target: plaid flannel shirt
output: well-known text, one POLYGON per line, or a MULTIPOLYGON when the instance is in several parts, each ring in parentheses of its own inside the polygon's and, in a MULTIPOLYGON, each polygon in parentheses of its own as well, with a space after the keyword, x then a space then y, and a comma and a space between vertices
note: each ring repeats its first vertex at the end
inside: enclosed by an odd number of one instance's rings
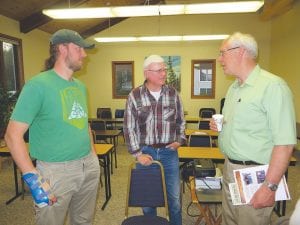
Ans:
POLYGON ((186 142, 185 132, 184 134, 185 124, 182 102, 176 90, 172 87, 165 85, 162 88, 160 96, 158 101, 152 96, 144 84, 132 90, 127 99, 124 120, 124 137, 130 153, 135 155, 139 153, 141 147, 145 145, 159 144, 177 142, 182 144, 186 142))

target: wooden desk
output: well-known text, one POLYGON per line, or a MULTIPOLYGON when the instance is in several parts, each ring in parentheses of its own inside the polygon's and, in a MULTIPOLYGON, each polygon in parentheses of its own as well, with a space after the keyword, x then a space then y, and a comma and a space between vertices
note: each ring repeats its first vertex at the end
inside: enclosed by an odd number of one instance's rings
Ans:
MULTIPOLYGON (((12 202, 19 197, 24 194, 22 190, 22 192, 19 192, 18 175, 17 167, 14 161, 13 163, 13 172, 14 176, 15 192, 15 196, 14 196, 8 200, 6 201, 6 205, 10 204, 12 202)), ((11 156, 10 152, 7 146, 3 146, 5 147, 0 147, 0 156, 11 156)))
POLYGON ((212 137, 218 137, 219 133, 217 131, 207 130, 191 129, 185 129, 185 134, 186 136, 190 136, 191 134, 197 132, 195 133, 199 132, 203 132, 206 133, 212 137))
MULTIPOLYGON (((216 162, 224 162, 225 158, 223 154, 219 149, 218 147, 211 147, 213 148, 207 147, 180 147, 179 146, 178 151, 179 158, 183 159, 187 159, 204 158, 211 159, 216 162)), ((275 206, 274 209, 275 213, 279 216, 283 216, 285 215, 286 205, 286 201, 278 201, 275 206)), ((297 160, 293 155, 290 159, 290 161, 289 165, 294 167, 297 161, 297 160)), ((287 181, 288 179, 288 168, 285 174, 286 178, 287 181)))
POLYGON ((211 120, 209 119, 211 118, 203 118, 199 117, 185 116, 185 119, 186 123, 199 123, 200 120, 207 121, 211 120))
POLYGON ((110 172, 110 168, 109 163, 110 165, 110 159, 109 154, 112 150, 114 146, 111 144, 94 144, 97 155, 100 158, 98 159, 103 159, 104 176, 105 182, 105 201, 102 206, 101 209, 104 210, 107 204, 111 197, 111 189, 110 172))
POLYGON ((114 127, 115 130, 117 128, 117 124, 123 124, 124 120, 124 118, 112 118, 108 119, 94 118, 89 118, 88 120, 89 122, 96 121, 102 120, 100 121, 105 121, 105 123, 112 123, 114 127))
MULTIPOLYGON (((118 136, 121 132, 120 130, 101 130, 103 131, 97 130, 99 131, 95 131, 95 135, 98 136, 100 136, 105 138, 109 138, 110 139, 110 143, 113 144, 113 150, 111 152, 111 159, 112 159, 113 154, 114 152, 115 162, 115 168, 117 168, 117 142, 116 140, 118 136)), ((113 174, 113 165, 112 161, 114 160, 111 160, 111 169, 111 173, 113 174)))
POLYGON ((223 154, 221 152, 218 147, 180 147, 179 146, 178 151, 179 158, 186 159, 204 158, 207 159, 221 160, 224 162, 225 159, 223 154))

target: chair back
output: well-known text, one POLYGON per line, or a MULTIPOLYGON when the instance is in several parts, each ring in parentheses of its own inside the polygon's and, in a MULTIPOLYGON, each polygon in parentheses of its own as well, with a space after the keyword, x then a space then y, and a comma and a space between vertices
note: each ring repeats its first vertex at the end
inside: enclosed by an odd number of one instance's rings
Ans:
POLYGON ((115 118, 124 118, 124 114, 125 110, 123 109, 116 109, 115 112, 115 118))
MULTIPOLYGON (((106 108, 97 108, 97 118, 104 118, 102 116, 102 112, 105 111, 109 111, 111 115, 111 109, 108 107, 104 107, 106 108)), ((112 118, 111 116, 110 118, 112 118)))
POLYGON ((154 161, 150 166, 143 166, 137 162, 132 163, 129 168, 128 189, 126 202, 125 215, 126 219, 128 216, 129 207, 164 207, 166 212, 166 216, 168 219, 168 209, 166 189, 164 173, 163 165, 158 161, 154 161))
POLYGON ((213 114, 216 114, 216 110, 213 108, 201 108, 199 111, 199 117, 204 118, 211 118, 213 114))
POLYGON ((106 130, 106 126, 105 121, 101 120, 92 120, 90 124, 91 130, 96 131, 106 130))
POLYGON ((111 119, 112 118, 112 114, 110 110, 103 110, 100 115, 100 118, 103 119, 111 119))
POLYGON ((194 133, 189 136, 188 145, 188 146, 193 147, 212 147, 212 140, 210 135, 206 133, 201 134, 197 133, 194 133))
POLYGON ((211 122, 208 120, 200 120, 198 126, 200 130, 209 130, 210 128, 209 123, 211 122))

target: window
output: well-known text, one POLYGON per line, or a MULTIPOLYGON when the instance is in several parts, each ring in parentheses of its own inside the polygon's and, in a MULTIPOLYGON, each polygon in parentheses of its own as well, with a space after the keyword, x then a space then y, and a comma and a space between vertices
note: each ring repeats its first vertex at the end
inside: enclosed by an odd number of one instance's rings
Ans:
POLYGON ((20 90, 24 82, 23 68, 22 53, 22 41, 19 39, 5 35, 0 33, 0 85, 11 93, 15 93, 15 92, 20 90))
POLYGON ((210 98, 214 98, 215 94, 215 60, 192 60, 192 79, 191 94, 191 98, 205 98, 209 99, 210 98))

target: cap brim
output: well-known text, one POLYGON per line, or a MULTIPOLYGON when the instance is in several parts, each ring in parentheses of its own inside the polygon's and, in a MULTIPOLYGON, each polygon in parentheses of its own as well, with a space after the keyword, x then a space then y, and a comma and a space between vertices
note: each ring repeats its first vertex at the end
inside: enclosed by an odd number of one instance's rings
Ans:
POLYGON ((75 42, 75 44, 85 49, 91 49, 95 47, 95 44, 84 42, 86 41, 81 41, 79 42, 75 42))

